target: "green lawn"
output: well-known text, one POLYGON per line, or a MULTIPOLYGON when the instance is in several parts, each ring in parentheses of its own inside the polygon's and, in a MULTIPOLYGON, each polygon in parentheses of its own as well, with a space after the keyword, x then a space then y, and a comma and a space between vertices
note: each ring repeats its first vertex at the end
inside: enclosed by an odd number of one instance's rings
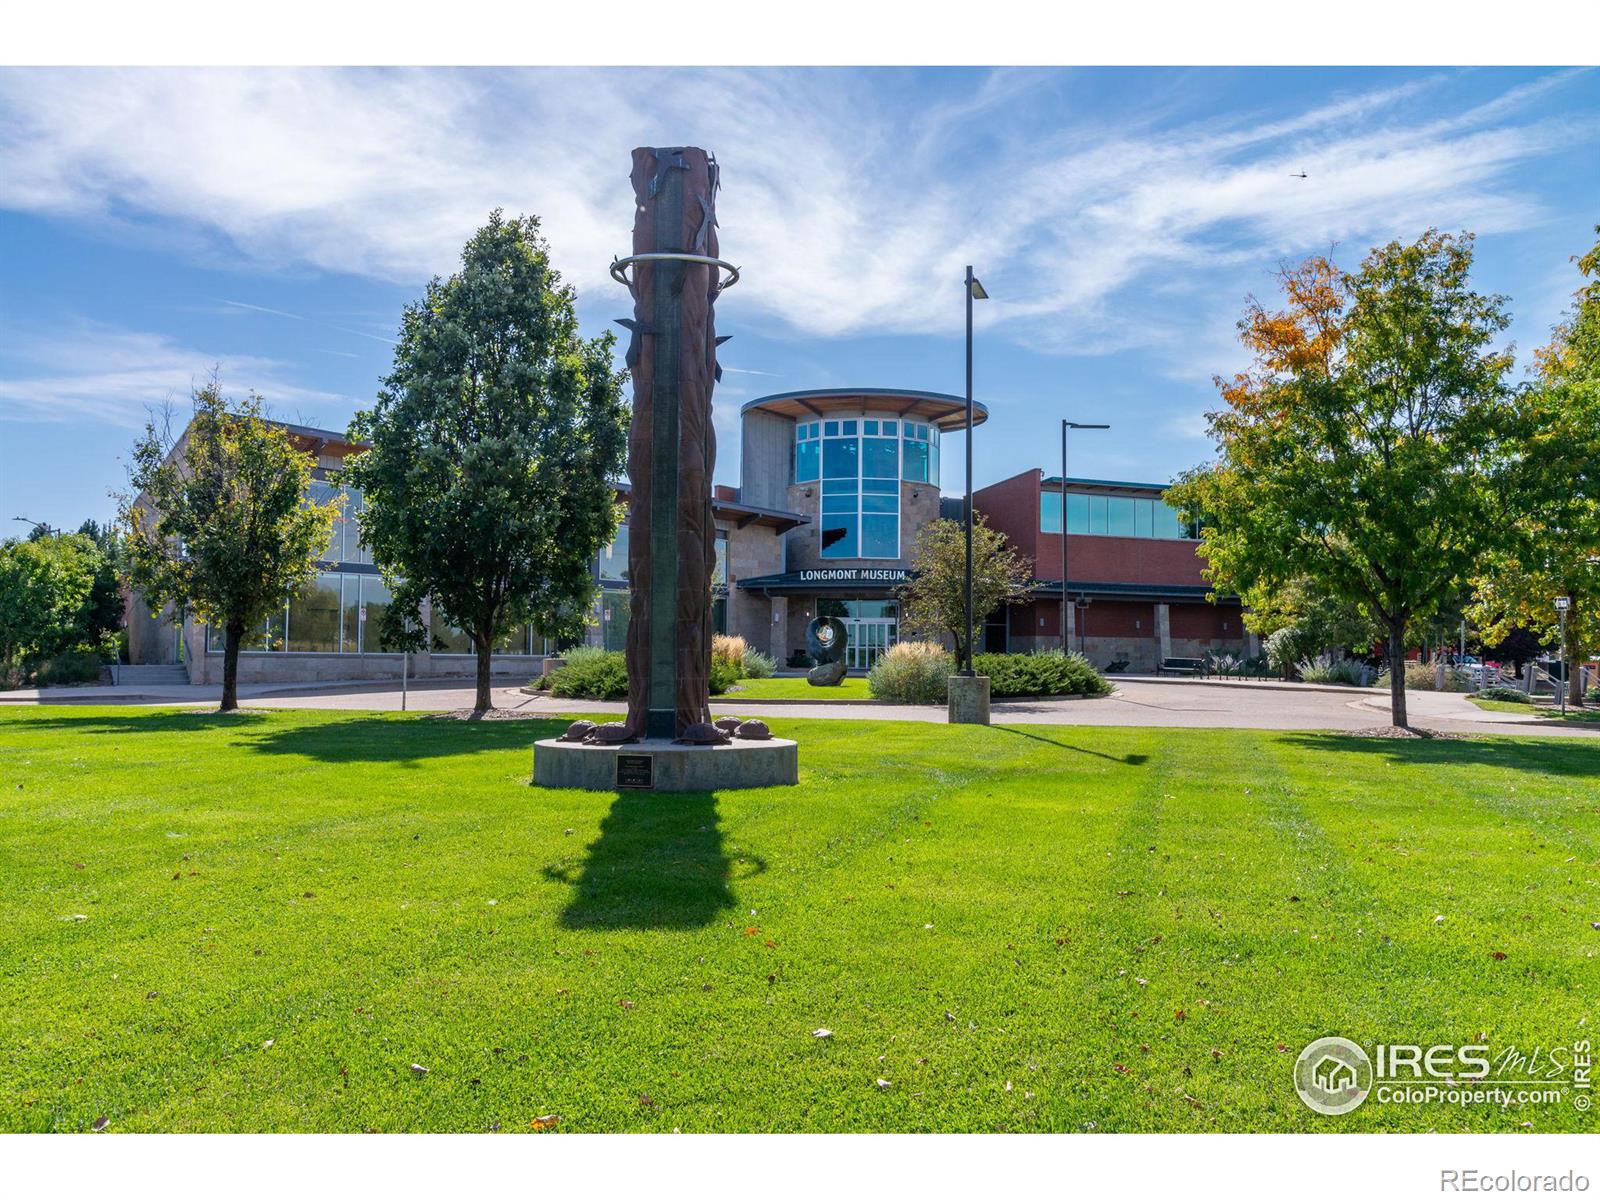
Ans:
POLYGON ((533 1118, 556 1113, 560 1130, 1518 1130, 1594 1129, 1574 1108, 1364 1107, 1341 1119, 1313 1116, 1291 1090, 1291 1061, 1310 1038, 1567 1045, 1600 1022, 1600 744, 1561 739, 1389 741, 1311 734, 772 720, 802 744, 799 788, 676 797, 532 790, 529 746, 565 722, 465 722, 395 714, 270 711, 223 717, 155 709, 0 709, 0 1130, 196 1130, 527 1130, 533 1118))
POLYGON ((1532 714, 1551 721, 1587 724, 1600 723, 1600 709, 1592 707, 1569 707, 1564 718, 1558 707, 1515 702, 1490 700, 1470 697, 1473 703, 1486 711, 1507 713, 1532 714))
POLYGON ((846 677, 837 687, 819 687, 811 685, 805 677, 773 677, 761 679, 744 679, 725 695, 713 699, 768 699, 813 700, 823 702, 843 700, 868 700, 872 698, 867 686, 866 675, 846 677))

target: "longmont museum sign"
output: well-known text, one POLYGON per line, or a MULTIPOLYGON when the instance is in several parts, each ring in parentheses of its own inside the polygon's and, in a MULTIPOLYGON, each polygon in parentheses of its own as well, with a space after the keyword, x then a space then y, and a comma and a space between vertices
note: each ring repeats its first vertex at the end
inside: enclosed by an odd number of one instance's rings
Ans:
POLYGON ((892 586, 906 581, 912 573, 907 569, 899 567, 874 568, 868 567, 829 567, 825 568, 812 568, 748 578, 738 581, 739 588, 755 590, 782 589, 809 589, 841 585, 865 585, 892 586))

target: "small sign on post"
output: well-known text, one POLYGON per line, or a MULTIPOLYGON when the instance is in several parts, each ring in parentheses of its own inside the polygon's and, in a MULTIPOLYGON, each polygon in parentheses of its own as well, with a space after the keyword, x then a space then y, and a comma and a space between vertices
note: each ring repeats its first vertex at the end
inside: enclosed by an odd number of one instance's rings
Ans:
POLYGON ((1557 596, 1554 602, 1556 611, 1561 612, 1567 612, 1570 608, 1571 600, 1569 596, 1557 596))

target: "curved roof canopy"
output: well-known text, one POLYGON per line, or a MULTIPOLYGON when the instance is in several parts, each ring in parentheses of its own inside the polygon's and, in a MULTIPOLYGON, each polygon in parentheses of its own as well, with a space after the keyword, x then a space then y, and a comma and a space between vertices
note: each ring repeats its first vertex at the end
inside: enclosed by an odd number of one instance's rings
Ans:
MULTIPOLYGON (((960 430, 966 427, 965 402, 963 397, 929 391, 869 388, 844 388, 786 392, 761 397, 743 404, 740 415, 756 410, 769 412, 799 420, 807 420, 825 415, 848 415, 868 412, 925 421, 944 431, 960 430)), ((973 425, 983 424, 987 417, 987 407, 973 400, 973 425)))

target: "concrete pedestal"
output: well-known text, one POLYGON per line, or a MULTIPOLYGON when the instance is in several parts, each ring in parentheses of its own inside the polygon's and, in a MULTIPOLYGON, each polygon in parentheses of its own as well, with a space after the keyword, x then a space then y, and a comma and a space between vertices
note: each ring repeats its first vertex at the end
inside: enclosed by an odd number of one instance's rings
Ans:
POLYGON ((602 791, 713 792, 746 788, 793 785, 798 782, 797 744, 792 740, 773 738, 765 741, 737 740, 726 746, 684 746, 665 739, 648 739, 624 745, 594 745, 549 739, 535 742, 533 783, 538 786, 602 791))
POLYGON ((947 688, 948 704, 948 723, 990 724, 990 678, 985 676, 973 676, 953 675, 948 678, 947 688))

